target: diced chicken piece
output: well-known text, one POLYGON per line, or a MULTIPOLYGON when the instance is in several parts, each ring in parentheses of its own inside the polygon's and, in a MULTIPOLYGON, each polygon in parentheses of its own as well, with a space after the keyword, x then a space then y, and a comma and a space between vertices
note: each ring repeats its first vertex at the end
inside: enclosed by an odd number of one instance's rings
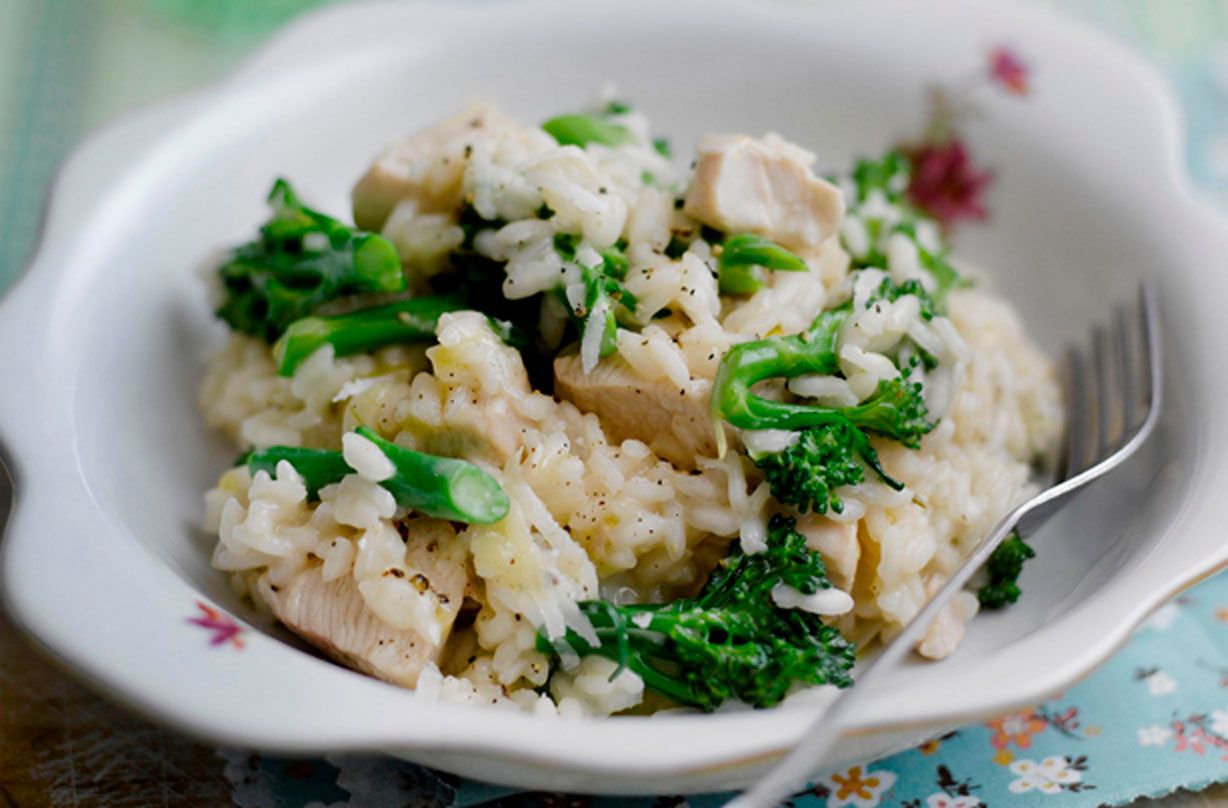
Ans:
POLYGON ((287 585, 273 586, 266 573, 257 580, 255 592, 268 606, 277 619, 297 634, 344 665, 396 684, 413 688, 424 665, 437 662, 464 599, 468 577, 463 564, 441 546, 435 533, 414 531, 407 542, 406 565, 410 572, 398 569, 394 576, 424 592, 429 591, 436 601, 435 618, 438 622, 438 638, 433 640, 416 630, 397 628, 382 620, 366 603, 353 576, 348 573, 332 581, 324 581, 322 565, 313 566, 298 574, 287 585))
POLYGON ((818 514, 808 513, 800 516, 797 521, 797 529, 806 539, 807 546, 823 556, 830 579, 837 588, 846 591, 852 590, 860 554, 860 546, 857 536, 857 522, 837 522, 818 514))
POLYGON ((280 622, 342 664, 396 684, 413 687, 423 666, 437 657, 439 649, 413 630, 399 630, 386 624, 368 609, 352 576, 347 575, 327 583, 322 579, 322 567, 314 567, 299 574, 287 585, 275 588, 265 575, 257 581, 256 591, 280 622))
POLYGON ((835 185, 815 176, 811 168, 815 158, 813 154, 771 133, 760 139, 741 135, 707 135, 700 139, 694 176, 686 197, 684 212, 696 220, 726 232, 754 232, 798 252, 816 247, 836 232, 844 213, 844 199, 835 185))
POLYGON ((353 189, 352 198, 355 223, 361 228, 379 232, 397 203, 412 201, 417 214, 453 213, 461 207, 463 178, 468 156, 477 141, 499 130, 513 127, 518 130, 524 127, 491 106, 473 105, 458 114, 391 146, 374 163, 353 189))
MULTIPOLYGON (((954 599, 945 606, 931 624, 922 640, 917 644, 916 649, 921 656, 935 660, 945 658, 954 652, 964 636, 966 623, 979 611, 979 604, 975 594, 965 591, 957 594, 954 599)), ((943 580, 933 577, 926 584, 926 595, 931 597, 943 586, 943 580)))
POLYGON ((555 391, 558 396, 570 401, 583 411, 598 414, 611 440, 637 439, 649 445, 657 454, 683 469, 694 468, 697 455, 715 456, 716 449, 714 428, 710 414, 707 383, 691 381, 682 387, 667 380, 648 380, 641 377, 617 354, 604 358, 586 375, 579 354, 564 354, 554 361, 555 391))

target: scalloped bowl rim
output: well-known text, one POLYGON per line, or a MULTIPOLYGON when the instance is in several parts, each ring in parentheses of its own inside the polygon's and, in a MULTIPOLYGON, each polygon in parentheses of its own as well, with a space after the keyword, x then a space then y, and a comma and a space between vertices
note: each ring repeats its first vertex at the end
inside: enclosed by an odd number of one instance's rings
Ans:
MULTIPOLYGON (((543 734, 541 720, 524 715, 412 702, 417 722, 396 721, 361 710, 363 721, 314 721, 293 711, 309 704, 299 692, 261 692, 269 701, 226 711, 188 697, 195 687, 207 692, 210 677, 242 674, 201 644, 169 642, 174 681, 168 684, 133 663, 133 646, 118 638, 113 649, 84 637, 32 578, 51 577, 49 563, 34 547, 52 518, 84 526, 100 512, 76 456, 76 434, 52 431, 73 390, 72 365, 52 338, 75 305, 72 278, 80 245, 74 222, 106 216, 101 203, 121 201, 157 163, 174 158, 169 143, 233 94, 264 89, 301 62, 300 49, 342 25, 351 48, 358 38, 386 36, 389 21, 408 19, 446 29, 472 19, 473 10, 430 4, 371 3, 322 9, 293 22, 225 81, 205 91, 122 118, 81 143, 65 163, 53 189, 37 253, 26 274, 0 305, 0 382, 30 384, 33 393, 18 404, 14 395, 0 401, 0 418, 15 494, 0 555, 2 592, 15 621, 64 664, 140 712, 192 734, 218 742, 284 751, 384 750, 402 754, 467 750, 530 766, 624 775, 693 772, 735 767, 779 754, 809 721, 806 710, 721 715, 713 717, 675 716, 595 722, 556 722, 543 734), (19 352, 13 349, 30 332, 47 335, 46 342, 19 352), (527 732, 534 736, 535 750, 520 743, 527 732)), ((966 709, 874 710, 850 732, 857 735, 945 726, 1040 700, 1087 674, 1125 640, 1132 628, 1165 599, 1228 564, 1228 548, 1187 549, 1172 535, 1174 556, 1122 582, 1142 585, 1143 595, 1099 593, 1099 610, 1116 612, 1065 639, 1063 648, 1079 649, 1007 696, 968 704, 966 709)), ((1161 80, 1136 55, 1049 12, 1009 5, 1003 14, 1063 47, 1085 47, 1139 89, 1139 119, 1148 118, 1157 151, 1145 166, 1162 184, 1162 201, 1188 220, 1188 234, 1222 245, 1228 220, 1192 198, 1180 165, 1181 129, 1175 104, 1161 80)), ((134 610, 177 597, 188 603, 198 595, 112 531, 110 548, 73 536, 61 536, 95 572, 76 581, 98 597, 107 596, 134 626, 150 622, 134 610), (110 563, 132 575, 151 574, 159 593, 120 593, 102 574, 110 563)), ((1210 494, 1228 475, 1223 462, 1207 462, 1202 480, 1186 497, 1206 504, 1195 511, 1185 507, 1167 530, 1191 535, 1215 523, 1210 494)), ((392 704, 387 685, 334 669, 328 681, 345 683, 346 698, 367 706, 392 704)), ((313 659, 290 660, 277 641, 250 631, 249 651, 286 661, 286 673, 311 680, 319 663, 313 659)), ((1004 673, 1024 654, 1056 655, 1028 637, 983 667, 986 677, 1004 673)), ((896 0, 882 0, 853 10, 772 6, 779 15, 863 14, 908 8, 896 0)), ((505 18, 564 7, 552 0, 484 8, 505 18)), ((957 14, 963 3, 942 1, 929 7, 932 14, 957 14)), ((731 17, 761 10, 740 1, 722 6, 731 17)), ((637 0, 631 8, 653 9, 648 0, 637 0)), ((166 623, 148 625, 157 637, 166 623)), ((689 5, 712 14, 710 4, 689 5)))

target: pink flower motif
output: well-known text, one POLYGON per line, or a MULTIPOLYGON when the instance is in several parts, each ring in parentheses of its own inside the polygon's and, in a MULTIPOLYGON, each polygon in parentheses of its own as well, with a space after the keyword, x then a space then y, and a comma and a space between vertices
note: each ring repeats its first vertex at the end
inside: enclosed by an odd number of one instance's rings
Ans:
POLYGON ((213 633, 209 644, 215 647, 230 643, 237 649, 243 649, 243 641, 241 636, 243 629, 231 618, 217 609, 198 601, 196 605, 202 614, 199 616, 188 618, 187 622, 205 629, 213 633))
POLYGON ((1187 734, 1183 732, 1179 732, 1175 735, 1174 742, 1174 751, 1184 751, 1188 750, 1200 755, 1204 754, 1206 750, 1206 743, 1209 739, 1202 729, 1195 728, 1187 734))
POLYGON ((913 172, 908 191, 911 201, 932 216, 944 226, 949 226, 961 219, 984 220, 988 215, 982 198, 993 178, 992 172, 979 169, 974 165, 965 144, 956 136, 947 141, 926 143, 909 151, 913 172))
POLYGON ((991 49, 989 53, 989 75, 991 81, 1011 93, 1020 96, 1026 95, 1029 90, 1029 68, 1015 52, 1006 46, 998 46, 991 49))

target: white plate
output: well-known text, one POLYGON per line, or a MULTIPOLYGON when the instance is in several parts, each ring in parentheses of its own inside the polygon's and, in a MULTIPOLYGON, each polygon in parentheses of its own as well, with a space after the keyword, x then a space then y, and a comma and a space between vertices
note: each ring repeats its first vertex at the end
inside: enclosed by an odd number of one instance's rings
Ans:
POLYGON ((1016 609, 977 619, 963 648, 943 664, 915 664, 869 698, 840 760, 882 753, 941 728, 1038 699, 1070 684, 1108 656, 1150 608, 1228 561, 1222 526, 1228 522, 1228 393, 1221 352, 1228 339, 1225 221, 1189 200, 1180 174, 1178 116, 1159 79, 1136 58, 1072 23, 1036 11, 985 3, 724 4, 635 2, 612 4, 542 2, 473 8, 392 4, 337 7, 295 23, 226 83, 194 97, 128 118, 93 137, 69 160, 56 186, 41 250, 30 273, 0 307, 0 423, 18 493, 3 551, 3 592, 18 622, 66 664, 151 717, 217 742, 288 751, 381 750, 466 775, 522 786, 620 792, 715 790, 744 782, 799 736, 809 716, 799 709, 713 716, 549 722, 513 713, 418 703, 413 694, 331 665, 254 624, 243 631, 244 647, 208 645, 209 633, 187 622, 204 600, 246 621, 254 617, 208 565, 210 540, 198 530, 202 494, 232 454, 201 427, 193 406, 202 354, 220 339, 191 266, 210 248, 244 239, 264 216, 262 197, 274 175, 285 174, 327 210, 345 211, 349 187, 382 144, 482 96, 531 121, 581 104, 612 79, 684 150, 699 131, 775 129, 817 150, 826 166, 843 166, 853 153, 875 153, 922 122, 924 84, 980 69, 988 45, 1008 40, 1035 65, 1033 93, 1025 101, 990 100, 986 118, 969 127, 977 151, 998 169, 991 226, 967 231, 960 253, 987 267, 1050 351, 1078 335, 1144 275, 1158 278, 1166 321, 1168 390, 1163 426, 1142 455, 1089 493, 1036 536, 1041 556, 1024 574, 1025 597, 1016 609))

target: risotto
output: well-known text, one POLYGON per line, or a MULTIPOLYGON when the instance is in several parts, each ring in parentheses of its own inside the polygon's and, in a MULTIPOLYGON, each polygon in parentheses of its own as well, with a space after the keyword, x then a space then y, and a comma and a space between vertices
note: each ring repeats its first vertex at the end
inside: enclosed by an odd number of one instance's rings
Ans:
MULTIPOLYGON (((200 396, 204 418, 246 453, 206 496, 206 523, 218 538, 212 561, 241 595, 339 662, 432 698, 589 717, 673 707, 771 706, 809 687, 849 685, 854 651, 897 633, 1005 512, 1033 492, 1032 469, 1052 453, 1063 425, 1060 395, 1050 362, 1029 341, 1011 307, 951 259, 942 229, 908 200, 909 162, 894 152, 826 179, 815 174, 813 154, 775 135, 705 135, 685 173, 641 113, 610 101, 593 110, 527 126, 488 106, 476 106, 389 147, 353 188, 353 227, 311 209, 281 180, 270 195, 273 213, 254 241, 223 252, 207 268, 218 316, 230 326, 230 340, 208 360, 200 396)), ((955 651, 979 598, 968 590, 937 619, 916 651, 935 660, 955 651)))

